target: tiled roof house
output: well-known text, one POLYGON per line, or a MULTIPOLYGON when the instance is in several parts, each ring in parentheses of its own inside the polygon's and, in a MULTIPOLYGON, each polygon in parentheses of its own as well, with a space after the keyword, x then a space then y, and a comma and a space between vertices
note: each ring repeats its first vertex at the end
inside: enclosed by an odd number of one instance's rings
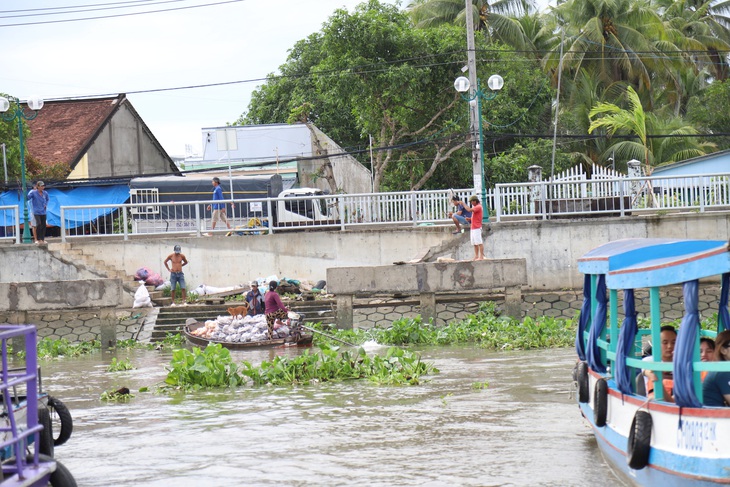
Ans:
POLYGON ((28 151, 40 164, 46 166, 62 163, 67 165, 71 171, 67 179, 121 178, 144 175, 178 173, 177 167, 146 125, 124 94, 113 97, 87 99, 47 101, 34 119, 28 122, 30 133, 26 146, 28 151))

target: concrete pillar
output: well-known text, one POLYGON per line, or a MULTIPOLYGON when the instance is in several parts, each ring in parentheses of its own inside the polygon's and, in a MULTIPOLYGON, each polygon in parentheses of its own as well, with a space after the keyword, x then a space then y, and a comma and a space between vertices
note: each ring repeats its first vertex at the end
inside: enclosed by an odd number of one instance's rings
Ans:
POLYGON ((99 315, 100 321, 100 338, 102 350, 108 350, 116 347, 117 335, 117 320, 115 314, 109 311, 101 311, 99 315))
POLYGON ((534 165, 529 167, 528 168, 528 182, 533 183, 530 187, 530 214, 535 213, 536 209, 537 203, 543 199, 543 185, 541 184, 542 178, 542 167, 538 165, 534 165))
POLYGON ((337 298, 335 322, 338 329, 353 329, 353 303, 354 299, 353 295, 338 295, 337 298))
MULTIPOLYGON (((643 172, 641 166, 641 162, 635 159, 633 159, 627 162, 627 172, 629 178, 639 178, 643 177, 643 172)), ((642 181, 632 181, 630 182, 632 200, 636 201, 642 191, 642 181)))
POLYGON ((522 297, 521 286, 505 287, 505 294, 504 313, 513 318, 520 320, 522 317, 522 309, 521 311, 522 297))
POLYGON ((422 319, 424 323, 428 323, 432 319, 435 321, 437 317, 436 302, 436 293, 427 293, 423 292, 419 294, 420 300, 420 314, 422 319))

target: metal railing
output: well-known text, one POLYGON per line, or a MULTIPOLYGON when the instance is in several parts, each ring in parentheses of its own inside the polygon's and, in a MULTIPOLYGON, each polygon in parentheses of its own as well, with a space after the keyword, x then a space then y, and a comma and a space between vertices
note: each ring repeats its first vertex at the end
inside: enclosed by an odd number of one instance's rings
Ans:
MULTIPOLYGON (((474 192, 470 189, 354 194, 225 200, 226 211, 231 230, 222 221, 213 229, 209 207, 213 200, 171 203, 151 202, 133 204, 61 206, 61 238, 106 237, 127 239, 136 235, 186 234, 196 236, 211 233, 229 233, 240 235, 271 233, 294 228, 345 229, 363 226, 451 224, 447 212, 454 210, 449 197, 455 195, 465 200, 474 192)), ((713 175, 665 176, 590 180, 548 181, 514 184, 498 184, 493 191, 488 191, 486 205, 495 221, 600 216, 626 216, 644 213, 677 212, 702 212, 715 209, 730 209, 730 173, 713 175)), ((21 240, 17 206, 0 207, 0 226, 6 233, 0 238, 21 240)))
POLYGON ((730 209, 730 172, 714 175, 703 175, 663 176, 573 181, 543 181, 532 183, 510 184, 496 184, 494 197, 496 220, 509 219, 539 218, 543 219, 574 216, 624 216, 643 213, 657 213, 671 211, 705 211, 715 209, 730 209))
POLYGON ((15 240, 15 243, 20 243, 21 241, 19 206, 0 206, 0 240, 15 240))

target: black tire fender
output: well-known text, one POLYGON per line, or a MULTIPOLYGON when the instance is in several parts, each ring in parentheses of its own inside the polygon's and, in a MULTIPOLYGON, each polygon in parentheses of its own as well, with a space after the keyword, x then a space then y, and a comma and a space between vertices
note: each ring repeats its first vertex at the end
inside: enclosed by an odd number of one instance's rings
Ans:
POLYGON ((53 458, 54 454, 54 441, 52 429, 52 422, 50 413, 47 408, 42 407, 38 409, 38 423, 44 427, 39 433, 38 450, 39 453, 47 456, 53 458))
MULTIPOLYGON (((67 468, 60 462, 46 455, 40 454, 39 459, 40 462, 56 462, 56 470, 50 475, 49 484, 53 487, 77 487, 77 484, 73 476, 67 468)), ((33 454, 26 457, 26 463, 33 463, 33 454)))
POLYGON ((56 398, 48 395, 48 409, 53 417, 54 413, 60 423, 60 426, 58 436, 54 438, 54 446, 60 446, 67 442, 71 436, 73 429, 73 419, 68 409, 63 402, 56 398))
POLYGON ((589 379, 588 366, 586 362, 582 361, 583 362, 578 363, 577 372, 577 377, 578 399, 580 403, 585 403, 589 402, 589 379))
POLYGON ((608 385, 605 378, 601 378, 595 383, 594 392, 594 402, 593 406, 594 412, 594 422, 597 427, 602 427, 606 426, 608 401, 608 385))
POLYGON ((627 448, 627 462, 630 468, 637 470, 642 469, 648 465, 649 461, 652 425, 652 418, 649 412, 641 410, 636 412, 632 422, 629 434, 627 448))

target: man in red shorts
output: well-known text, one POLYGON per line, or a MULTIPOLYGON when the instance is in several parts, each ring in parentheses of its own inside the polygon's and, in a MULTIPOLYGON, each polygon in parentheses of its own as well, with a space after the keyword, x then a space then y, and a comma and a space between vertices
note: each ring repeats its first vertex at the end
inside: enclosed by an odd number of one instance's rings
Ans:
POLYGON ((470 197, 469 202, 470 202, 472 215, 467 219, 471 224, 470 236, 471 242, 474 247, 475 256, 473 260, 484 260, 484 246, 482 236, 483 209, 479 201, 478 197, 475 195, 470 197))

